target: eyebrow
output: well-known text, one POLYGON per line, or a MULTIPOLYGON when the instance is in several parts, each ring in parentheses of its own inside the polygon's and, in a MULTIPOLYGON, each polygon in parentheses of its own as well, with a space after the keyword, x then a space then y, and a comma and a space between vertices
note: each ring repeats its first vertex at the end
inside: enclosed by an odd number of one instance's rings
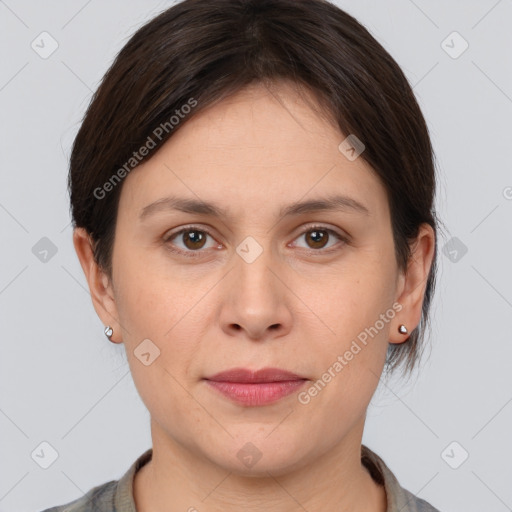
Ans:
MULTIPOLYGON (((354 212, 370 216, 370 210, 364 205, 355 199, 342 195, 329 196, 329 197, 293 203, 280 209, 278 216, 283 217, 303 214, 308 213, 328 211, 341 211, 354 212)), ((192 214, 201 214, 221 218, 229 218, 230 214, 227 210, 213 203, 193 199, 170 196, 158 200, 144 207, 141 211, 139 218, 142 220, 157 212, 163 211, 174 210, 192 214)))

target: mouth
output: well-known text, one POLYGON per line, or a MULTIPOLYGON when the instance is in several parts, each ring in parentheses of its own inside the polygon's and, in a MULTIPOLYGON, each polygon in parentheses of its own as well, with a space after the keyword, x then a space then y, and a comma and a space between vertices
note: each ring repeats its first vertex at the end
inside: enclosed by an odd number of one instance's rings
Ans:
POLYGON ((275 402, 299 390, 309 379, 283 369, 275 368, 266 368, 254 371, 242 368, 234 368, 214 375, 204 379, 209 386, 227 398, 238 404, 248 406, 261 406, 275 402))

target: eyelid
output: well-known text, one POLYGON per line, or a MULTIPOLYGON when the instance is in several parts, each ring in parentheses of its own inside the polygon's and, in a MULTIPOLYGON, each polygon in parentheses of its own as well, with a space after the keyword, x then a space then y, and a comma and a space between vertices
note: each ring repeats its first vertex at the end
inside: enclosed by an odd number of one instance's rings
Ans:
POLYGON ((327 224, 316 222, 312 222, 301 226, 300 231, 297 236, 301 235, 305 233, 316 229, 330 232, 336 234, 338 237, 349 240, 351 236, 345 231, 340 230, 339 228, 333 227, 327 224))
MULTIPOLYGON (((190 231, 198 231, 206 234, 216 241, 215 237, 209 229, 202 226, 194 225, 188 225, 181 227, 176 231, 164 236, 163 243, 166 244, 171 240, 185 232, 190 231)), ((203 255, 207 250, 200 250, 194 251, 190 250, 186 251, 178 248, 174 249, 174 247, 171 251, 179 254, 184 255, 187 257, 198 257, 203 255)))
MULTIPOLYGON (((301 227, 301 231, 294 237, 292 243, 298 238, 311 231, 318 230, 325 231, 330 234, 334 234, 339 240, 345 244, 349 243, 351 239, 350 235, 344 232, 340 232, 336 229, 324 224, 318 223, 312 223, 301 227)), ((338 250, 338 244, 336 244, 326 249, 301 248, 309 254, 322 255, 328 254, 331 252, 338 250)))

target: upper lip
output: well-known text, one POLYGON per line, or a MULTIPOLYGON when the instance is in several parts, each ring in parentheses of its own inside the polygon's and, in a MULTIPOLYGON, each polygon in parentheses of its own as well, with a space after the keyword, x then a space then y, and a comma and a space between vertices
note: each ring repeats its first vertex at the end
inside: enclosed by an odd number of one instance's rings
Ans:
POLYGON ((206 378, 208 380, 222 382, 251 383, 273 382, 299 380, 305 380, 305 377, 302 377, 292 372, 278 368, 265 368, 257 370, 253 370, 242 368, 233 368, 228 370, 227 370, 206 378))

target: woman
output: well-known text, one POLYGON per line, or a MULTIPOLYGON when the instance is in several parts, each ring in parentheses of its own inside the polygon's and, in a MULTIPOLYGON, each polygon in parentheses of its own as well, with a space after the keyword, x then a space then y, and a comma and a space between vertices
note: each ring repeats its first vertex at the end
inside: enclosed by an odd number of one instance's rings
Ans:
POLYGON ((121 479, 98 486, 78 500, 49 511, 248 511, 337 510, 384 512, 437 510, 403 488, 381 458, 361 443, 366 411, 384 369, 412 371, 420 352, 435 281, 436 258, 435 173, 431 143, 425 121, 406 78, 394 60, 360 23, 337 7, 322 0, 186 0, 165 11, 137 31, 117 56, 92 100, 73 146, 69 177, 75 248, 88 282, 93 302, 110 341, 124 344, 135 385, 151 416, 152 448, 138 458, 121 479))

